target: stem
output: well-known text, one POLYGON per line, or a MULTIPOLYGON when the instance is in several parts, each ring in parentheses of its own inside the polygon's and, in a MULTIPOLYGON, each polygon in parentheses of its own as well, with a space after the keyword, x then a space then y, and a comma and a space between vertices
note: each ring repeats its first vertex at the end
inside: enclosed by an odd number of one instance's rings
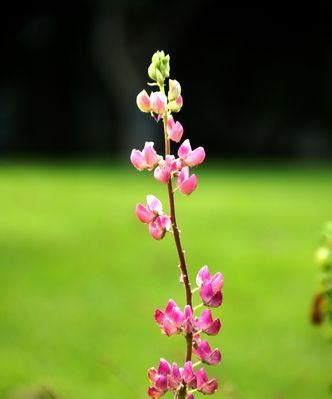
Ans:
MULTIPOLYGON (((173 230, 173 234, 180 263, 180 267, 182 274, 184 284, 185 288, 186 298, 186 304, 192 308, 192 295, 190 283, 188 275, 186 262, 183 248, 182 247, 179 230, 177 225, 176 216, 174 196, 171 178, 168 183, 168 191, 170 210, 170 216, 172 224, 173 230)), ((167 133, 167 113, 163 116, 163 121, 165 144, 165 157, 170 154, 170 140, 167 133)), ((185 337, 187 346, 186 357, 186 361, 191 361, 192 355, 192 333, 187 333, 185 337)))

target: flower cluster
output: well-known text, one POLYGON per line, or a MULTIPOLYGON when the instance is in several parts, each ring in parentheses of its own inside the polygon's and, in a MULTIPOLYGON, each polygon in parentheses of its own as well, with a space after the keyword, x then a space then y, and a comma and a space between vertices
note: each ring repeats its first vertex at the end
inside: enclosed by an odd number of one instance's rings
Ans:
POLYGON ((317 251, 316 256, 316 261, 320 269, 320 273, 319 284, 313 305, 312 318, 313 323, 318 324, 322 323, 324 320, 328 320, 332 324, 332 222, 330 222, 325 225, 323 244, 317 251))
POLYGON ((133 149, 130 156, 131 163, 139 171, 153 171, 154 178, 163 184, 167 185, 170 209, 170 215, 164 213, 161 201, 151 194, 146 197, 146 204, 136 204, 136 216, 142 223, 147 224, 150 235, 157 240, 163 239, 167 232, 172 232, 178 254, 181 272, 180 281, 184 285, 186 293, 186 305, 181 309, 171 298, 163 311, 158 308, 155 312, 155 319, 163 334, 170 336, 177 334, 185 335, 187 348, 184 366, 180 367, 175 363, 171 364, 161 358, 158 369, 150 368, 148 374, 151 385, 148 390, 148 395, 153 398, 159 398, 167 392, 172 392, 175 399, 182 399, 186 398, 194 399, 194 393, 212 394, 217 390, 218 386, 216 379, 208 379, 204 368, 195 369, 199 364, 216 365, 221 361, 221 354, 218 348, 212 350, 207 340, 202 339, 203 333, 208 336, 217 335, 221 328, 221 320, 212 316, 211 308, 219 307, 222 303, 223 276, 219 273, 211 275, 207 266, 202 267, 196 278, 197 288, 191 290, 185 257, 176 220, 174 194, 176 190, 187 196, 197 189, 197 176, 191 172, 191 168, 201 164, 205 158, 205 151, 202 146, 192 149, 189 139, 184 140, 179 146, 175 155, 171 154, 171 142, 180 143, 184 133, 184 129, 181 123, 174 119, 173 113, 179 112, 183 105, 180 83, 174 79, 168 79, 168 92, 165 92, 166 80, 170 75, 169 55, 165 55, 164 51, 157 51, 153 56, 147 72, 153 82, 148 85, 159 88, 149 94, 144 89, 139 93, 136 100, 138 108, 143 112, 149 114, 157 122, 162 121, 163 125, 165 144, 165 156, 159 155, 154 147, 154 142, 146 141, 143 150, 133 149), (198 290, 201 302, 196 308, 192 306, 192 294, 198 290), (202 306, 208 307, 197 316, 194 312, 202 306), (197 362, 192 364, 192 355, 197 356, 197 362), (176 187, 173 191, 173 180, 176 187))
POLYGON ((217 390, 218 386, 216 379, 209 380, 203 367, 195 372, 191 361, 187 361, 184 366, 179 368, 177 364, 173 363, 172 365, 164 359, 161 358, 158 369, 152 368, 148 369, 148 377, 152 385, 148 390, 148 395, 153 398, 159 398, 168 391, 171 391, 175 397, 181 389, 184 386, 192 390, 187 396, 188 399, 194 399, 193 392, 197 391, 206 394, 212 394, 217 390))
MULTIPOLYGON (((192 348, 193 352, 198 359, 194 366, 204 363, 208 365, 217 365, 221 360, 221 354, 218 348, 212 350, 208 342, 201 339, 201 334, 212 335, 216 335, 220 332, 221 324, 220 319, 213 319, 211 310, 207 307, 197 318, 190 306, 185 305, 183 312, 171 298, 164 311, 156 308, 155 315, 155 319, 160 328, 162 333, 168 336, 176 334, 192 334, 193 338, 192 343, 192 348)), ((178 383, 175 387, 170 383, 164 383, 163 390, 157 380, 151 377, 151 370, 153 370, 152 376, 155 376, 154 369, 150 369, 149 374, 149 378, 153 385, 149 389, 149 395, 154 398, 158 398, 168 390, 176 393, 186 384, 187 388, 192 388, 188 397, 193 398, 193 392, 198 391, 206 394, 210 394, 214 393, 218 386, 216 380, 208 381, 204 368, 202 368, 196 373, 192 372, 194 377, 189 384, 186 378, 182 377, 182 384, 178 383), (200 384, 204 379, 204 385, 200 384), (205 378, 201 379, 202 375, 205 378)), ((220 272, 212 276, 209 272, 208 267, 204 265, 197 274, 197 288, 193 290, 194 292, 198 290, 203 302, 201 304, 210 307, 216 307, 221 305, 222 301, 222 296, 223 278, 220 272), (209 293, 208 300, 204 300, 207 292, 209 293), (217 300, 213 301, 214 296, 217 300)), ((189 366, 192 371, 192 362, 187 362, 182 370, 189 366)), ((172 372, 170 368, 170 374, 166 379, 173 381, 172 372)), ((164 360, 160 364, 166 364, 164 360)))

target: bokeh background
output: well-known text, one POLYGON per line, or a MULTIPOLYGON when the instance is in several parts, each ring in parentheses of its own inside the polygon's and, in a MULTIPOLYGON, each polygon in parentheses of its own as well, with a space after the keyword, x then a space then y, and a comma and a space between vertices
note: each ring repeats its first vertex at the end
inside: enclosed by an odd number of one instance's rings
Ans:
POLYGON ((209 375, 218 377, 222 385, 215 398, 252 399, 331 399, 331 343, 324 328, 318 329, 310 325, 309 314, 318 276, 313 258, 324 222, 332 218, 332 58, 331 3, 322 1, 294 8, 276 1, 259 7, 204 0, 158 2, 97 0, 89 1, 10 2, 3 5, 0 17, 0 206, 0 397, 6 399, 67 399, 146 398, 146 368, 156 364, 161 356, 181 363, 185 346, 180 336, 168 340, 160 334, 152 319, 155 306, 163 307, 170 296, 183 304, 183 290, 177 283, 177 258, 171 237, 155 243, 135 218, 132 208, 150 192, 167 202, 165 187, 129 166, 128 157, 132 147, 141 148, 145 140, 153 141, 162 152, 161 127, 136 109, 135 97, 147 84, 147 69, 152 53, 160 48, 171 54, 171 75, 182 83, 184 106, 178 117, 194 147, 204 144, 208 159, 198 170, 199 188, 191 197, 177 196, 178 217, 192 278, 201 266, 208 263, 212 271, 223 271, 225 278, 225 302, 219 314, 223 322, 223 333, 211 341, 223 351, 222 366, 209 369, 209 375))

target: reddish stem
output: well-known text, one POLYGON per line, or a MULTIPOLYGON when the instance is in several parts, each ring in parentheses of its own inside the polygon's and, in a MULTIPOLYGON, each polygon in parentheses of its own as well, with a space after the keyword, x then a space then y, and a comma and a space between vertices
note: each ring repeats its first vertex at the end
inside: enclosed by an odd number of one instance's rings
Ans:
MULTIPOLYGON (((186 299, 186 304, 192 308, 192 296, 191 287, 189 279, 185 257, 181 242, 179 230, 177 225, 176 216, 174 196, 171 178, 168 183, 168 191, 170 210, 170 214, 172 225, 173 230, 173 234, 179 259, 183 282, 185 287, 186 299)), ((163 119, 164 125, 165 151, 165 157, 170 154, 170 141, 168 137, 167 130, 167 115, 165 115, 163 119)), ((191 361, 192 355, 192 333, 187 333, 186 336, 187 351, 186 352, 186 361, 191 361)))

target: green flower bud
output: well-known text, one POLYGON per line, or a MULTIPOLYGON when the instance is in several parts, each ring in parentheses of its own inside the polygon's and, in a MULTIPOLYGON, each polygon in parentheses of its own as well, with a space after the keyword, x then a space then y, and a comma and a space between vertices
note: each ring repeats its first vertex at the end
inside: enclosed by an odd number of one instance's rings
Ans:
POLYGON ((148 74, 151 79, 155 81, 156 81, 156 68, 154 64, 153 63, 151 64, 150 65, 148 69, 148 74))
POLYGON ((169 79, 169 83, 168 98, 169 101, 172 101, 177 99, 181 93, 181 88, 180 83, 176 80, 169 79))
POLYGON ((171 112, 179 112, 181 110, 183 103, 182 96, 180 95, 174 100, 169 102, 168 105, 168 110, 171 112))
POLYGON ((169 55, 165 55, 164 51, 158 51, 153 54, 151 62, 152 62, 148 70, 149 77, 153 80, 158 82, 159 84, 163 84, 164 80, 169 77, 170 71, 170 57, 169 55))
POLYGON ((164 77, 158 68, 157 70, 156 68, 156 80, 159 85, 163 85, 164 81, 164 77))

